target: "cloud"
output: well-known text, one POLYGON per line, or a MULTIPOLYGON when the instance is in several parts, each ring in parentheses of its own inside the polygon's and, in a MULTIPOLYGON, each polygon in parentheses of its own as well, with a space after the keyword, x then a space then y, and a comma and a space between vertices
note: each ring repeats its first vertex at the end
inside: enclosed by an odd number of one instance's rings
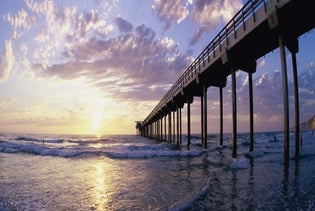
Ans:
POLYGON ((213 30, 221 24, 226 23, 230 20, 243 5, 241 0, 197 0, 193 1, 189 0, 177 0, 173 1, 161 0, 155 0, 152 9, 158 14, 159 20, 165 24, 165 28, 169 29, 173 23, 179 24, 189 16, 190 16, 191 20, 198 24, 198 26, 193 36, 190 40, 190 45, 196 44, 204 33, 213 30))
POLYGON ((133 25, 126 20, 120 17, 118 17, 114 20, 116 21, 114 21, 120 32, 129 32, 133 29, 133 25))
POLYGON ((314 102, 315 96, 315 83, 314 85, 315 77, 315 66, 311 63, 306 66, 306 67, 304 71, 299 74, 299 90, 300 106, 300 110, 304 112, 300 112, 300 117, 301 121, 305 121, 307 120, 314 115, 315 111, 315 100, 314 102))
POLYGON ((261 68, 264 67, 266 62, 265 63, 265 59, 261 59, 263 60, 259 61, 258 66, 259 67, 261 68))
MULTIPOLYGON (((12 28, 12 38, 18 42, 28 46, 27 60, 36 63, 40 63, 47 66, 62 58, 61 52, 63 51, 65 46, 70 48, 78 43, 86 41, 93 37, 106 37, 114 29, 113 24, 106 24, 108 13, 115 6, 110 1, 97 8, 89 11, 79 11, 78 7, 74 6, 62 7, 58 5, 53 1, 46 0, 42 1, 25 0, 26 8, 19 10, 16 14, 8 13, 4 16, 4 20, 10 24, 12 28), (29 37, 34 37, 34 39, 29 39, 29 37)), ((1 66, 3 66, 4 59, 1 57, 1 66)))
POLYGON ((171 48, 175 46, 174 44, 174 40, 167 37, 166 36, 163 40, 162 38, 161 44, 166 46, 167 48, 171 48))
MULTIPOLYGON (((36 76, 49 78, 57 77, 66 80, 70 80, 83 77, 87 82, 112 95, 117 99, 156 99, 166 92, 166 88, 173 84, 191 61, 191 56, 179 52, 178 44, 170 37, 159 38, 153 29, 144 25, 133 26, 130 22, 119 16, 110 21, 108 13, 113 9, 113 5, 105 4, 97 9, 80 12, 77 7, 62 7, 49 0, 39 1, 25 0, 27 7, 18 14, 9 16, 17 19, 16 24, 12 21, 12 26, 23 26, 21 20, 25 20, 25 17, 32 17, 34 23, 29 25, 30 30, 22 32, 24 37, 20 37, 18 50, 15 55, 20 59, 16 65, 20 69, 33 71, 36 76), (23 42, 23 38, 31 33, 34 39, 23 42), (151 85, 156 86, 155 90, 150 88, 151 85)), ((6 54, 2 54, 0 62, 1 79, 7 78, 13 63, 12 45, 9 41, 6 45, 6 54)))
POLYGON ((76 7, 69 7, 61 8, 54 4, 54 2, 52 1, 45 0, 41 2, 37 2, 29 0, 25 0, 28 7, 33 13, 37 21, 45 21, 45 24, 40 24, 46 27, 41 28, 38 33, 37 38, 39 42, 56 40, 63 41, 66 37, 68 40, 77 41, 86 37, 89 37, 88 33, 100 30, 100 32, 105 31, 106 23, 103 17, 107 15, 106 11, 102 13, 95 9, 90 11, 78 12, 76 7))
POLYGON ((0 100, 0 111, 4 111, 5 110, 9 107, 14 104, 16 100, 14 99, 16 98, 9 98, 11 99, 0 100))
POLYGON ((14 40, 21 36, 23 34, 16 31, 20 29, 20 28, 24 29, 28 31, 31 28, 35 21, 35 18, 31 16, 29 16, 27 12, 22 8, 14 15, 10 13, 6 14, 4 17, 4 21, 7 21, 13 28, 12 37, 10 37, 14 40))
POLYGON ((4 52, 0 54, 0 82, 3 81, 7 80, 12 69, 14 62, 14 58, 12 50, 12 43, 10 39, 9 41, 5 41, 4 52))
POLYGON ((191 4, 191 1, 183 0, 167 1, 169 0, 155 0, 154 4, 152 7, 153 10, 157 12, 159 18, 165 25, 165 29, 169 29, 172 23, 175 22, 178 24, 182 22, 189 14, 188 5, 191 4))
POLYGON ((198 23, 199 23, 199 26, 195 33, 195 35, 191 38, 190 43, 192 45, 196 43, 201 37, 203 33, 208 32, 216 28, 222 23, 227 23, 235 14, 242 6, 242 1, 240 0, 196 0, 194 2, 192 15, 192 19, 198 23))
MULTIPOLYGON (((64 50, 63 54, 65 58, 66 62, 58 63, 47 65, 40 63, 36 63, 33 67, 41 76, 50 77, 56 76, 65 79, 71 79, 84 77, 95 85, 119 98, 129 99, 148 98, 153 99, 165 92, 164 87, 174 82, 184 70, 190 61, 187 56, 179 53, 177 46, 171 38, 158 39, 154 30, 144 25, 134 27, 128 22, 128 27, 129 32, 126 31, 122 34, 109 39, 103 39, 94 37, 85 42, 70 46, 64 50), (148 87, 156 84, 160 85, 158 89, 152 90, 148 87), (152 93, 145 96, 144 92, 152 93)), ((120 19, 124 26, 127 22, 120 19)))

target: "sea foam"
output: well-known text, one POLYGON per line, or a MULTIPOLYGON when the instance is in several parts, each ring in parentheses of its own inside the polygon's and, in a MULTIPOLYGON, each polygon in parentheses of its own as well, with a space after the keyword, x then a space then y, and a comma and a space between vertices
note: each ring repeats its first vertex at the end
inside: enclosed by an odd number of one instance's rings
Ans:
POLYGON ((230 166, 230 168, 235 169, 246 169, 250 167, 250 165, 249 160, 245 157, 243 156, 239 158, 232 159, 230 166))

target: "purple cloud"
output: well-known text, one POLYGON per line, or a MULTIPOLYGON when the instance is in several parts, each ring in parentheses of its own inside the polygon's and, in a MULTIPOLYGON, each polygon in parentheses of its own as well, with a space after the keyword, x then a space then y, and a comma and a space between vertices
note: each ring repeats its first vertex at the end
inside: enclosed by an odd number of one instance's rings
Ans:
POLYGON ((190 45, 193 45, 197 43, 201 37, 203 33, 212 31, 222 23, 227 23, 242 6, 242 1, 240 0, 234 1, 236 0, 195 0, 193 6, 192 19, 196 22, 200 24, 194 35, 190 41, 190 45))
POLYGON ((175 22, 179 24, 180 23, 189 15, 188 5, 190 1, 184 0, 175 0, 171 1, 165 0, 155 0, 155 4, 152 7, 154 11, 156 11, 160 21, 164 23, 166 29, 169 29, 172 23, 175 22))
POLYGON ((117 17, 114 22, 118 28, 120 32, 124 32, 128 33, 129 32, 133 29, 133 25, 126 20, 120 17, 117 17))
POLYGON ((169 29, 173 23, 180 23, 189 16, 192 21, 196 22, 198 26, 193 36, 190 40, 190 45, 196 44, 204 33, 213 30, 221 24, 227 23, 242 6, 243 5, 241 0, 201 0, 192 1, 188 0, 178 0, 174 1, 160 0, 156 0, 154 5, 152 6, 153 10, 158 14, 159 20, 165 24, 165 28, 169 29), (192 9, 191 9, 189 5, 192 5, 192 9))
POLYGON ((104 39, 94 37, 85 42, 66 48, 62 54, 65 58, 65 62, 61 63, 57 63, 46 67, 40 64, 35 64, 34 67, 40 75, 47 77, 57 76, 63 79, 72 79, 80 77, 85 77, 93 84, 110 93, 117 98, 150 99, 155 99, 162 95, 166 91, 165 86, 174 83, 179 76, 183 72, 190 61, 187 55, 180 54, 176 44, 169 39, 160 40, 156 36, 155 31, 145 25, 141 25, 134 28, 128 33, 125 29, 125 33, 116 37, 109 39, 104 39), (158 85, 152 90, 152 85, 158 85), (152 93, 147 95, 142 93, 152 93))

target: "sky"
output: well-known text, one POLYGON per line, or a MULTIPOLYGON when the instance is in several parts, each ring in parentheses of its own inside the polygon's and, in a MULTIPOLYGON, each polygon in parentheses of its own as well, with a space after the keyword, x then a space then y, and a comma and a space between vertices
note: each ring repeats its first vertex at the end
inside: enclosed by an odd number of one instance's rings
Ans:
MULTIPOLYGON (((0 19, 0 132, 22 133, 75 134, 135 134, 135 121, 144 120, 161 98, 205 47, 244 4, 243 0, 111 0, 107 1, 95 0, 1 0, 0 19)), ((271 131, 283 129, 283 114, 280 59, 279 50, 277 49, 257 60, 257 72, 253 75, 254 93, 254 122, 255 131, 271 131)), ((315 32, 311 31, 299 37, 299 52, 297 56, 300 99, 300 122, 306 121, 315 114, 315 32)), ((248 81, 246 72, 237 71, 238 131, 245 132, 249 130, 248 81)), ((211 86, 208 90, 208 133, 217 133, 219 128, 219 89, 211 86)), ((231 85, 229 76, 224 92, 224 132, 231 132, 232 124, 231 85)), ((294 105, 291 54, 287 49, 290 113, 290 127, 294 127, 294 105)), ((192 106, 192 133, 200 133, 200 98, 195 97, 192 106)), ((183 131, 186 132, 186 106, 183 110, 183 131)))

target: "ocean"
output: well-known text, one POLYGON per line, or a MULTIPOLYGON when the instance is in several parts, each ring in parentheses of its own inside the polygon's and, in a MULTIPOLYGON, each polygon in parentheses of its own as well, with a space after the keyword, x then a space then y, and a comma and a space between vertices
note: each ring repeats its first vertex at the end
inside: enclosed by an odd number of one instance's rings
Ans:
POLYGON ((5 134, 0 134, 0 210, 182 210, 315 210, 315 137, 311 131, 303 131, 301 153, 298 163, 294 159, 294 133, 290 133, 290 163, 287 169, 283 163, 283 133, 277 132, 255 133, 254 151, 249 153, 249 134, 238 134, 238 159, 232 159, 231 134, 225 134, 223 146, 219 146, 219 135, 208 135, 208 149, 202 149, 200 136, 196 135, 192 136, 192 144, 189 151, 186 146, 186 136, 183 137, 183 145, 177 146, 134 135, 124 135, 96 137, 92 136, 57 135, 5 134))

